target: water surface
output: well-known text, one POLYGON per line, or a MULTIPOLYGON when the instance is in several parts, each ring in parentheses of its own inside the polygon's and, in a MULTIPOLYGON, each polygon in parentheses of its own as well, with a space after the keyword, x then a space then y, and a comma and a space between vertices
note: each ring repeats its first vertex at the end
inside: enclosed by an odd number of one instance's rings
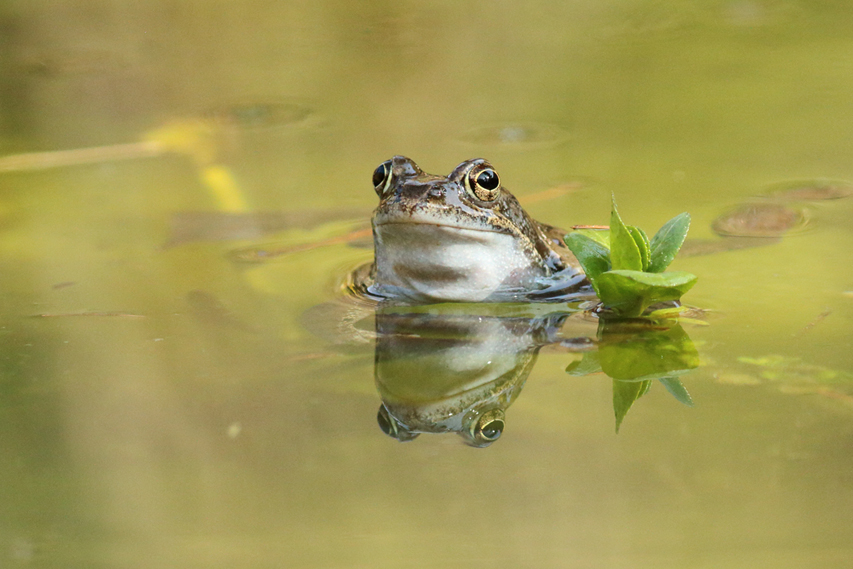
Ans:
POLYGON ((601 376, 573 377, 564 370, 581 355, 545 346, 511 408, 502 438, 486 449, 470 448, 454 435, 424 435, 404 445, 379 431, 370 318, 360 324, 364 335, 339 334, 340 311, 306 322, 305 314, 340 297, 339 285, 350 270, 372 257, 363 233, 376 200, 369 179, 375 166, 396 153, 410 156, 429 172, 446 173, 464 159, 486 156, 535 218, 556 225, 607 223, 612 191, 627 222, 652 230, 683 210, 693 214, 692 238, 719 239, 710 228, 716 217, 793 180, 853 180, 852 20, 847 6, 776 1, 717 1, 696 8, 672 2, 467 2, 171 3, 55 2, 48 6, 13 0, 0 9, 0 155, 41 154, 5 163, 0 176, 0 333, 3 337, 0 376, 0 565, 12 567, 427 567, 494 563, 522 567, 850 567, 853 529, 853 281, 851 277, 853 198, 796 201, 809 223, 766 246, 675 260, 673 269, 697 273, 700 281, 684 300, 708 310, 706 326, 684 324, 703 365, 681 378, 696 404, 686 408, 657 385, 634 406, 615 435, 610 380, 601 376), (282 252, 246 263, 233 253, 248 250, 282 252))

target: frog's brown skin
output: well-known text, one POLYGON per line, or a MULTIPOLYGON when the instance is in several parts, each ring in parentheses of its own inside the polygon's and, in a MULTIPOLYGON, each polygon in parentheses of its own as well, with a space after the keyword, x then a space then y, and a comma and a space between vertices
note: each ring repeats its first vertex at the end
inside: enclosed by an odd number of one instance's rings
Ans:
POLYGON ((460 163, 447 177, 425 173, 409 158, 396 156, 377 167, 374 176, 374 185, 380 201, 372 220, 375 251, 371 290, 381 296, 401 296, 417 300, 450 301, 517 300, 528 292, 544 288, 543 280, 558 273, 569 277, 581 274, 572 255, 561 241, 562 232, 533 220, 523 209, 513 195, 502 186, 493 167, 481 158, 460 163))

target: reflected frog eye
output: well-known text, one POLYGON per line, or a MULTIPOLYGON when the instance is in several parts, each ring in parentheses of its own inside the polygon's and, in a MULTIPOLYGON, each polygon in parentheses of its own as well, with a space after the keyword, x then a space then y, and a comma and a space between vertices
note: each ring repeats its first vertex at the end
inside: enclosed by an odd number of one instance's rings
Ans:
POLYGON ((372 178, 375 190, 381 196, 387 188, 390 182, 392 169, 391 167, 392 163, 389 159, 378 166, 375 170, 372 178))
POLYGON ((467 444, 475 447, 482 448, 490 445, 500 437, 505 427, 505 419, 503 410, 498 408, 482 412, 474 410, 465 418, 469 423, 466 430, 462 432, 467 444))
POLYGON ((385 434, 402 442, 410 441, 416 438, 421 433, 413 432, 397 421, 388 411, 386 407, 382 403, 377 414, 377 421, 381 430, 385 434))
POLYGON ((498 439, 501 435, 504 428, 504 421, 498 418, 493 418, 478 424, 477 432, 478 437, 487 441, 492 442, 498 439))
POLYGON ((494 169, 488 167, 480 170, 476 169, 471 171, 466 179, 466 186, 473 194, 478 199, 485 201, 492 201, 496 200, 500 193, 500 180, 498 174, 494 169))

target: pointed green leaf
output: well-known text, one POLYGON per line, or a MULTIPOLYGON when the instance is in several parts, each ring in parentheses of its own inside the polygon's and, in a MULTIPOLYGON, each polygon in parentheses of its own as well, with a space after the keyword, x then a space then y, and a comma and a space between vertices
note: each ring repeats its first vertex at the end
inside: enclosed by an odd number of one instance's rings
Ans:
POLYGON ((590 281, 596 288, 596 280, 599 275, 604 272, 610 270, 609 250, 599 243, 588 237, 577 232, 574 232, 567 235, 564 239, 568 247, 577 258, 590 281))
POLYGON ((626 226, 630 234, 634 240, 638 248, 640 255, 642 266, 642 270, 646 271, 649 265, 650 255, 650 243, 648 238, 644 231, 638 227, 632 226, 626 226))
POLYGON ((685 212, 669 220, 652 238, 650 244, 650 261, 647 271, 655 273, 663 272, 670 264, 683 244, 690 225, 690 215, 685 212))
POLYGON ((609 250, 610 244, 610 233, 609 229, 598 229, 580 228, 573 231, 580 234, 581 234, 597 242, 609 250))
POLYGON ((596 279, 596 290, 601 300, 605 306, 612 309, 618 314, 625 317, 633 317, 641 315, 648 306, 657 302, 677 300, 695 284, 697 277, 691 273, 683 272, 659 273, 645 273, 640 271, 618 270, 612 270, 600 274, 596 279))
POLYGON ((616 421, 616 432, 618 433, 623 420, 634 402, 647 392, 650 388, 651 380, 640 382, 630 382, 613 380, 613 405, 616 421))
POLYGON ((573 376, 583 376, 601 372, 602 370, 597 351, 584 352, 582 358, 573 362, 566 368, 566 372, 573 376))
POLYGON ((616 206, 615 197, 612 198, 612 205, 610 227, 610 256, 613 269, 618 270, 627 270, 642 271, 642 262, 639 249, 635 241, 619 215, 616 206))
POLYGON ((665 377, 659 379, 669 393, 673 395, 679 402, 689 407, 693 407, 694 403, 689 393, 681 382, 677 377, 665 377))

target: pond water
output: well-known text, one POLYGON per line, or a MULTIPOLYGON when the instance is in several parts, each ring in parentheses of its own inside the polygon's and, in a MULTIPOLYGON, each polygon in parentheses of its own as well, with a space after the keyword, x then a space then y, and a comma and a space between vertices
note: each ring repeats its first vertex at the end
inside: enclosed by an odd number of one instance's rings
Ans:
MULTIPOLYGON (((443 325, 459 337, 434 349, 372 340, 373 315, 340 302, 346 274, 372 257, 367 229, 376 198, 370 180, 374 167, 395 154, 409 155, 427 171, 444 174, 469 157, 486 156, 536 219, 559 226, 608 223, 611 191, 626 222, 652 230, 683 210, 692 213, 691 239, 715 241, 714 219, 788 183, 842 187, 853 178, 853 14, 845 3, 772 0, 714 0, 707 2, 343 2, 31 2, 7 0, 0 7, 0 335, 0 567, 431 567, 500 564, 515 567, 841 568, 853 565, 853 198, 787 200, 806 221, 771 244, 677 259, 671 268, 700 275, 684 301, 707 311, 701 320, 680 323, 701 365, 679 377, 695 404, 683 405, 657 383, 635 404, 615 434, 612 381, 602 374, 567 374, 587 346, 538 342, 543 334, 596 337, 595 324, 571 314, 558 323, 541 307, 515 306, 443 325), (514 379, 502 437, 487 448, 473 448, 453 434, 424 434, 405 444, 384 435, 376 420, 383 397, 429 401, 449 389, 441 371, 451 367, 476 383, 488 365, 499 366, 514 379)), ((377 324, 427 338, 431 329, 392 319, 377 324)))

